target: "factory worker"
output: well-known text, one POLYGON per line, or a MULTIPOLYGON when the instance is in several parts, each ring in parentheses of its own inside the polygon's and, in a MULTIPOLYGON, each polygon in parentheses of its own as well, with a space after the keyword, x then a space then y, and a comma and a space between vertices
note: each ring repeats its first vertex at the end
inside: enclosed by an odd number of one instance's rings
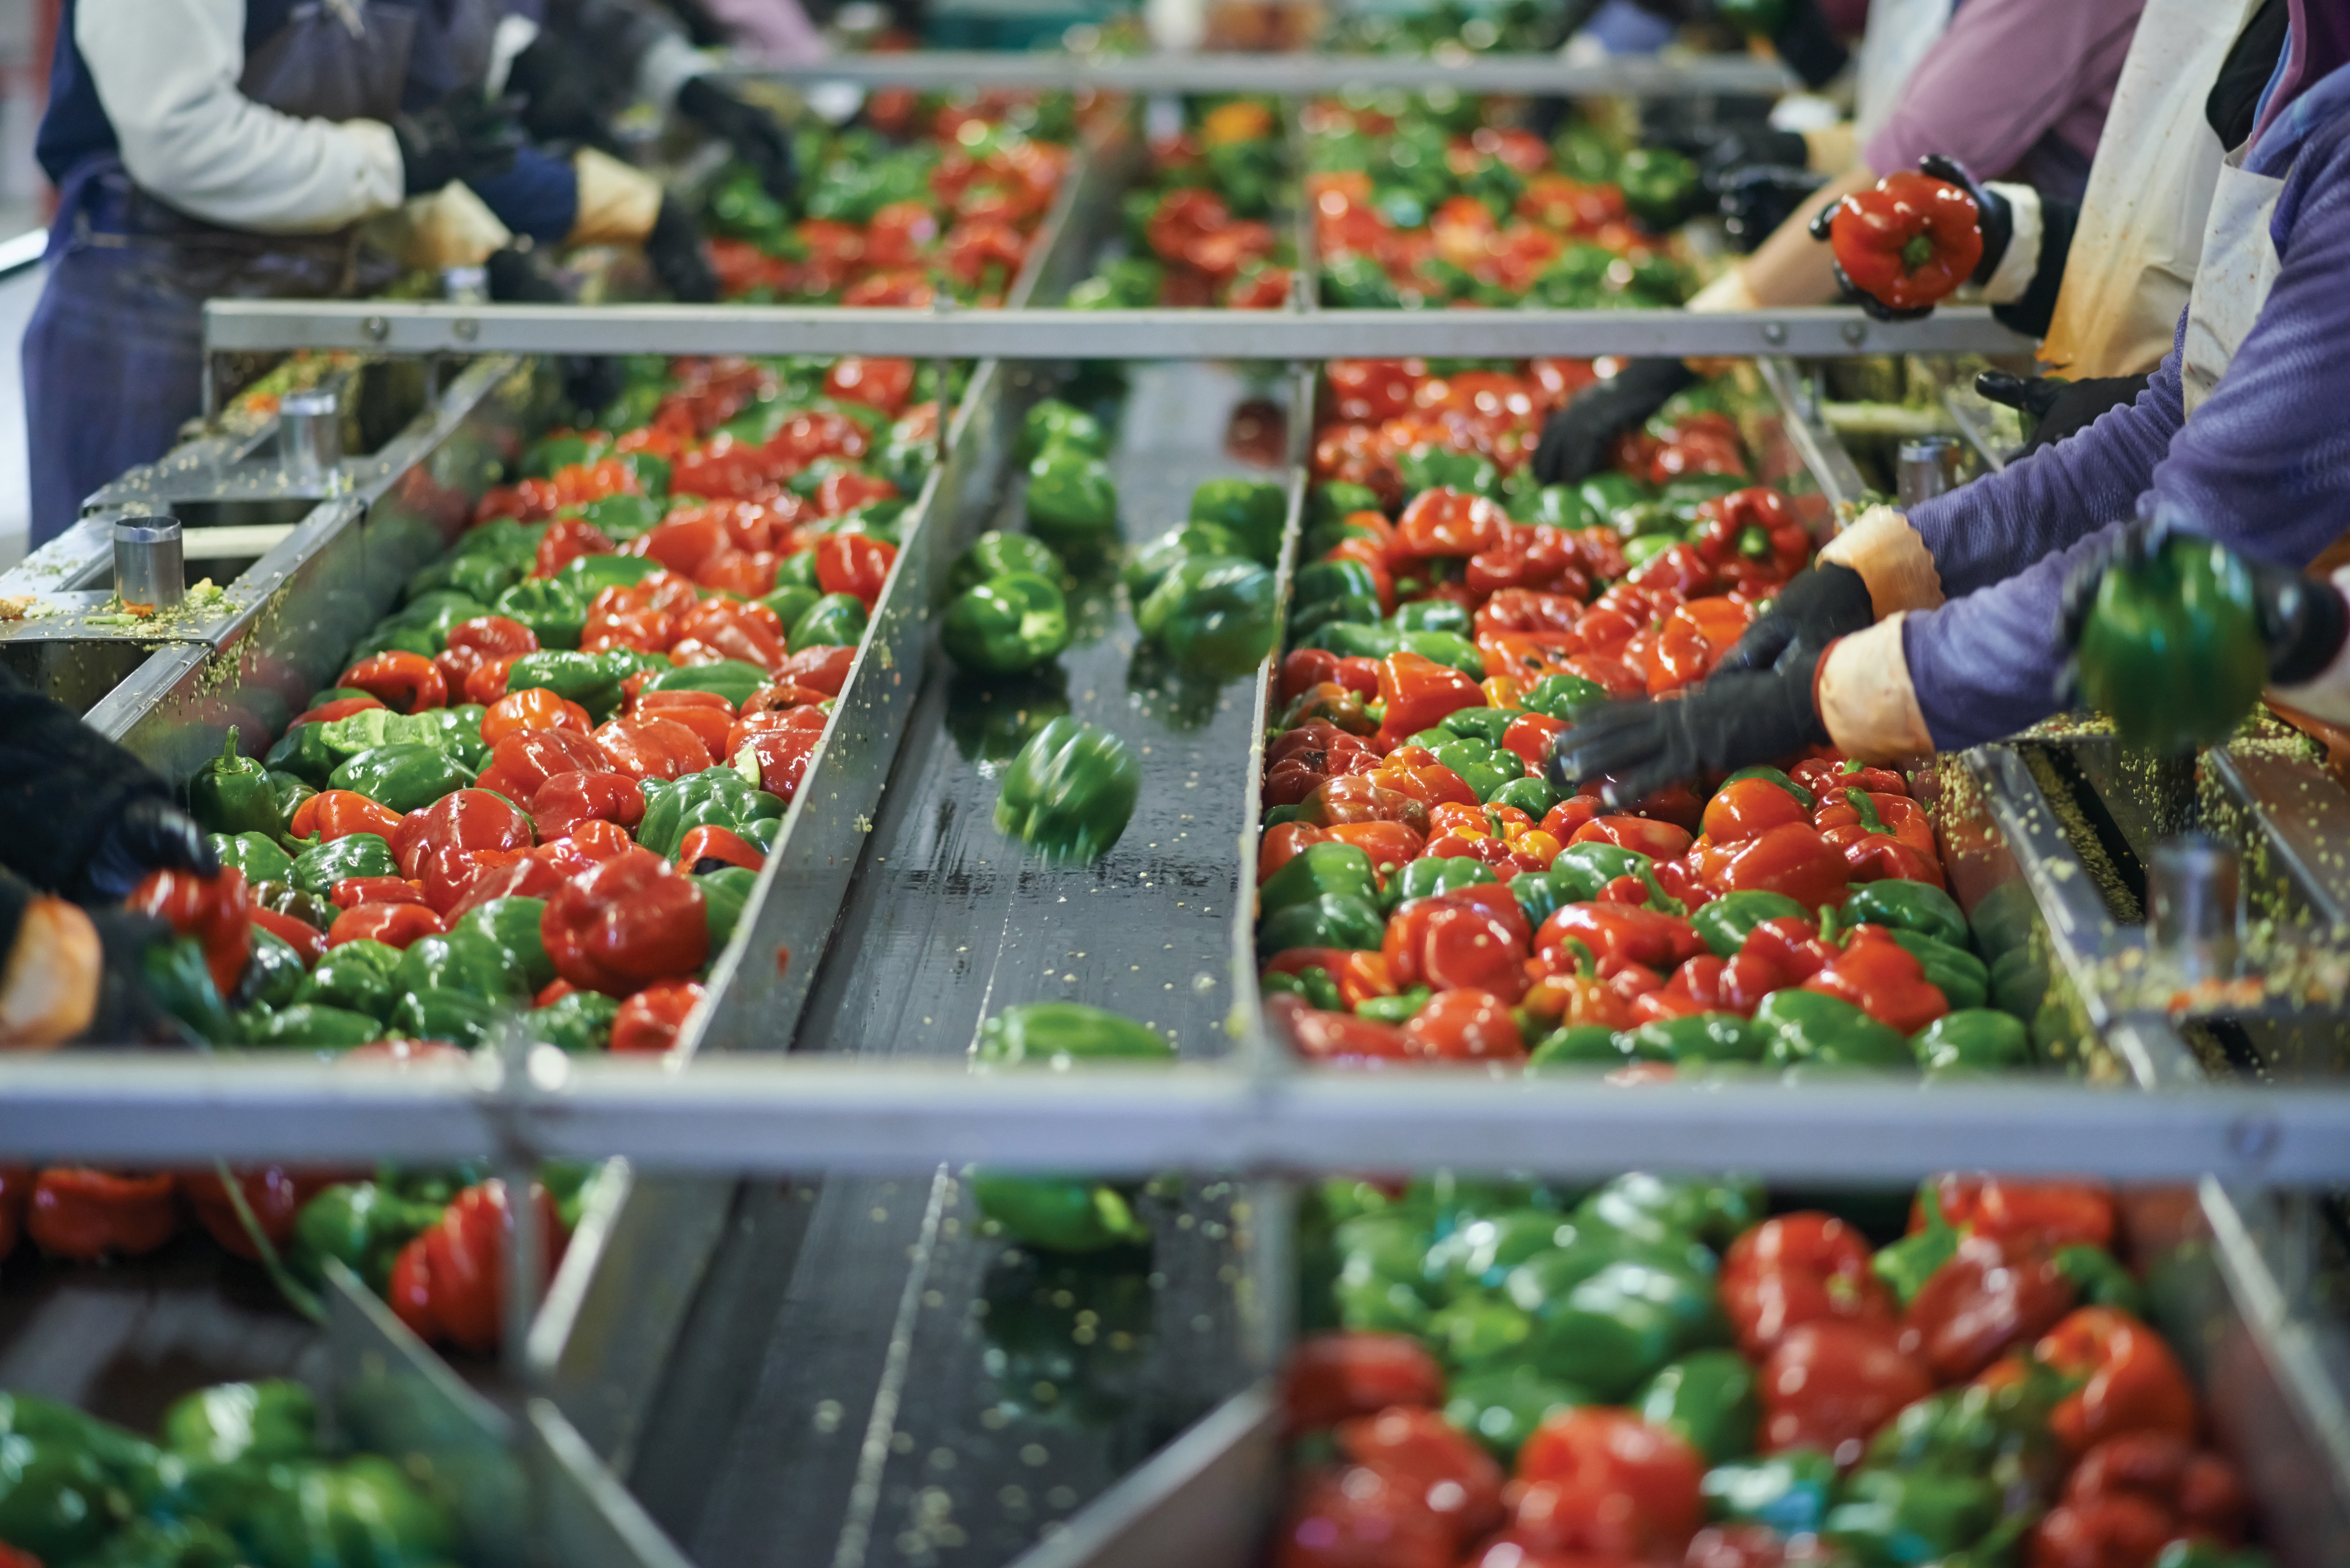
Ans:
POLYGON ((214 874, 219 863, 198 824, 173 805, 167 784, 124 750, 101 737, 66 709, 0 670, 0 815, 38 828, 0 834, 0 1048, 47 1048, 78 1037, 120 1043, 177 1040, 182 1033, 151 1000, 140 971, 145 950, 170 932, 161 923, 112 908, 151 871, 167 868, 214 874))
MULTIPOLYGON (((1990 177, 2002 211, 2012 210, 2008 236, 1987 245, 1980 276, 1994 302, 2023 302, 2040 276, 2040 197, 2078 200, 2144 0, 2076 0, 2056 6, 2029 0, 1874 0, 1858 58, 1857 111, 1844 146, 1858 148, 1857 158, 1754 252, 1690 301, 1692 312, 1730 311, 1823 304, 1837 296, 1829 252, 1808 233, 1809 214, 1822 205, 1934 154, 1990 177)), ((1575 483, 1604 466, 1616 436, 1637 427, 1697 377, 1682 360, 1634 359, 1613 377, 1583 390, 1546 421, 1533 463, 1544 483, 1575 483)), ((1833 146, 1839 133, 1811 133, 1814 162, 1833 167, 1846 156, 1833 146)), ((2053 276, 2040 286, 2043 314, 2054 289, 2053 276)))
POLYGON ((1823 742, 1862 758, 1892 759, 1963 748, 2017 731, 2052 711, 2064 650, 2058 628, 2059 591, 2073 567, 2107 547, 2141 505, 2195 517, 2205 533, 2251 557, 2300 567, 2350 527, 2350 448, 2341 439, 2341 409, 2350 402, 2350 364, 2334 348, 2350 319, 2342 280, 2350 265, 2350 6, 2342 0, 2289 0, 2287 45, 2255 109, 2251 134, 2227 155, 2218 176, 2193 286, 2172 348, 2145 392, 2065 441, 1907 514, 1878 507, 1834 541, 1732 653, 1769 668, 1724 670, 1682 701, 1613 705, 1562 738, 1553 769, 1566 779, 1614 775, 1616 795, 1628 800, 1668 780, 1770 760, 1823 742))

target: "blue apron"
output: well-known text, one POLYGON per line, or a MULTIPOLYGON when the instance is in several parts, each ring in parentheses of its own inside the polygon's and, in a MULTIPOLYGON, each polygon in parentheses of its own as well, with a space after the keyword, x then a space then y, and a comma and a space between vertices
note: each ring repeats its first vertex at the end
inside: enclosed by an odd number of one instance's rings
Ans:
MULTIPOLYGON (((161 457, 202 407, 202 302, 210 297, 331 297, 354 293, 359 282, 357 227, 329 235, 263 235, 224 228, 183 215, 135 185, 115 153, 86 156, 65 175, 47 254, 47 278, 22 344, 31 488, 31 544, 36 548, 74 524, 88 495, 132 467, 161 457)), ((364 0, 314 0, 292 7, 284 25, 249 51, 239 90, 253 100, 290 114, 336 120, 391 118, 402 108, 436 100, 484 72, 496 13, 480 0, 431 0, 414 6, 364 0)))

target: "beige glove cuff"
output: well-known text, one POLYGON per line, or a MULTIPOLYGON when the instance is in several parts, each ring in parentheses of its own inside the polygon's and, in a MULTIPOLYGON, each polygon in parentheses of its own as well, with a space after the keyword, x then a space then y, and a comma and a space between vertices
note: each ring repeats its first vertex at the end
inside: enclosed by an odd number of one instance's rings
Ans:
POLYGON ((2040 193, 2029 185, 1994 182, 1987 188, 2004 198, 2011 212, 2012 232, 2010 242, 1991 278, 1982 286, 1981 297, 1991 305, 2010 304, 2021 299, 2031 287, 2039 265, 2044 224, 2040 193))
POLYGON ((1870 593, 1874 613, 1880 619, 1902 610, 1927 610, 1939 607, 1944 597, 1931 555, 1901 513, 1879 504, 1867 510, 1819 552, 1819 560, 1845 566, 1859 573, 1870 593))
POLYGON ((1901 630, 1907 611, 1898 611, 1866 630, 1836 640, 1822 660, 1814 683, 1814 701, 1834 745, 1847 754, 1868 763, 1920 757, 1933 753, 1934 743, 1919 711, 1906 661, 1901 630))
POLYGON ((1712 281, 1688 302, 1686 308, 1693 313, 1717 313, 1762 309, 1762 303, 1746 281, 1742 269, 1734 267, 1712 281))
POLYGON ((659 212, 663 188, 650 175, 593 149, 583 149, 573 157, 577 195, 577 219, 567 244, 582 244, 640 242, 651 232, 659 212))
POLYGON ((410 200, 399 212, 378 220, 371 235, 407 266, 437 271, 452 267, 481 265, 492 254, 512 244, 515 235, 468 185, 456 181, 436 192, 410 200))
POLYGON ((1859 153, 1856 126, 1852 120, 1843 120, 1821 129, 1807 129, 1802 131, 1807 151, 1807 167, 1811 171, 1833 177, 1842 175, 1856 164, 1859 153))
POLYGON ((0 1049, 41 1049, 56 1046, 88 1030, 95 1012, 103 961, 101 944, 94 924, 80 908, 59 898, 38 898, 26 908, 4 971, 0 971, 0 1049))

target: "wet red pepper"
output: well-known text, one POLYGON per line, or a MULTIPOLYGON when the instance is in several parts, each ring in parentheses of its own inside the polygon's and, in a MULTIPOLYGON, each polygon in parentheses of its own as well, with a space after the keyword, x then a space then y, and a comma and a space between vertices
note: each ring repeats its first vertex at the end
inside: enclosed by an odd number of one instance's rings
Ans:
POLYGON ((2033 1348, 2033 1357, 2082 1384, 2052 1412, 2048 1426, 2069 1453, 2079 1455, 2106 1439, 2131 1432, 2156 1432, 2192 1442, 2199 1424, 2197 1399, 2173 1353, 2158 1334, 2132 1315, 2115 1309, 2092 1306, 2078 1309, 2059 1322, 2033 1348))
POLYGON ((1960 1241, 1957 1252, 1929 1277, 1909 1304, 1906 1321, 1921 1334, 1920 1355, 1944 1383, 1970 1380, 2012 1346, 2037 1339, 2073 1309, 2077 1291, 2050 1255, 2022 1243, 2003 1243, 1991 1237, 1969 1236, 1960 1241))
POLYGON ((59 1167, 41 1169, 34 1183, 26 1217, 26 1232, 47 1254, 78 1262, 93 1262, 108 1256, 134 1256, 152 1251, 171 1240, 179 1229, 178 1181, 172 1174, 126 1175, 83 1168, 59 1167))
MULTIPOLYGON (((403 1247, 395 1262, 387 1293, 394 1313, 410 1329, 429 1343, 451 1345, 479 1355, 498 1344, 506 1283, 506 1199, 503 1183, 494 1180, 462 1190, 435 1223, 403 1247)), ((553 1203, 544 1189, 534 1185, 531 1196, 537 1211, 542 1289, 560 1260, 565 1241, 553 1203)))
POLYGON ((446 705, 449 697, 445 676, 429 657, 403 650, 392 649, 374 654, 345 670, 335 684, 368 692, 395 711, 406 714, 446 705))
POLYGON ((662 1054, 674 1046, 685 1021, 705 995, 705 988, 694 981, 685 981, 650 985, 621 1002, 612 1023, 608 1049, 616 1054, 662 1054))
POLYGON ((1891 1323, 1896 1309, 1893 1298, 1873 1271, 1870 1245, 1856 1229, 1837 1217, 1818 1211, 1801 1211, 1772 1218, 1738 1238, 1723 1259, 1720 1278, 1722 1303, 1742 1348, 1751 1358, 1762 1356, 1803 1324, 1844 1320, 1891 1323))
POLYGON ((208 971, 221 997, 233 995, 252 951, 252 908, 244 875, 234 867, 225 867, 209 878, 179 869, 151 872, 130 893, 125 905, 135 911, 158 918, 182 935, 194 938, 202 948, 208 971))
POLYGON ((701 966, 709 950, 701 888, 652 852, 633 846, 572 877, 549 898, 541 923, 542 940, 558 974, 583 988, 623 998, 649 983, 687 976, 701 966))
POLYGON ((1904 1035, 1913 1034, 1950 1011, 1947 997, 1928 981, 1920 960, 1895 942, 1880 927, 1864 925, 1855 928, 1844 947, 1815 974, 1804 982, 1804 989, 1838 997, 1904 1035))
POLYGON ((1896 310, 1912 310, 1932 306, 1966 283, 1981 259, 1983 244, 1976 202, 1959 185, 1914 171, 1898 171, 1879 180, 1873 188, 1846 194, 1835 209, 1828 237, 1835 260, 1854 286, 1896 310))
POLYGON ((1390 979, 1399 991, 1424 984, 1436 991, 1466 990, 1492 992, 1508 1006, 1523 997, 1530 982, 1524 965, 1532 935, 1524 912, 1504 886, 1482 884, 1411 901, 1389 918, 1381 950, 1390 979))

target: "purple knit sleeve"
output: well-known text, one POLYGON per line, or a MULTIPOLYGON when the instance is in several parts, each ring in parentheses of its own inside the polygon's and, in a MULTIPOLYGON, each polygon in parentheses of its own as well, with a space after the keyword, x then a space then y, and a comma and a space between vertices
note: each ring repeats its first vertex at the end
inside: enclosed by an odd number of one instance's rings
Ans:
MULTIPOLYGON (((2272 226, 2282 265, 2276 284, 2218 388, 2169 441, 2149 478, 2157 502, 2191 520, 2198 530, 2248 555, 2299 567, 2350 527, 2350 359, 2338 348, 2350 335, 2350 294, 2340 283, 2350 268, 2350 126, 2338 122, 2311 137, 2288 177, 2272 226)), ((1904 623, 1905 653, 1921 711, 1938 747, 1955 750, 2011 732, 2054 711, 2053 682, 2064 659, 2056 618, 2062 585, 2068 572, 2134 511, 2135 496, 2081 518, 2095 533, 2008 556, 2037 564, 1904 623)), ((2106 484, 2120 480, 2129 464, 2111 461, 2122 421, 2135 441, 2158 393, 2177 407, 2177 351, 2134 408, 2109 413, 2085 432, 2009 471, 2006 491, 2053 503, 2066 492, 2053 487, 2058 472, 2074 484, 2082 462, 2094 459, 2106 484)), ((1947 503, 1937 505, 1928 543, 1943 564, 1937 537, 1964 536, 1947 503)), ((1977 518, 2012 516, 2003 505, 1977 507, 1977 518)))
POLYGON ((1940 499, 1919 505, 1906 514, 1931 554, 1946 596, 1954 598, 2012 577, 2019 563, 2034 560, 2108 523, 2129 518, 2182 423, 2177 348, 2132 404, 2109 410, 2086 429, 1940 499))

